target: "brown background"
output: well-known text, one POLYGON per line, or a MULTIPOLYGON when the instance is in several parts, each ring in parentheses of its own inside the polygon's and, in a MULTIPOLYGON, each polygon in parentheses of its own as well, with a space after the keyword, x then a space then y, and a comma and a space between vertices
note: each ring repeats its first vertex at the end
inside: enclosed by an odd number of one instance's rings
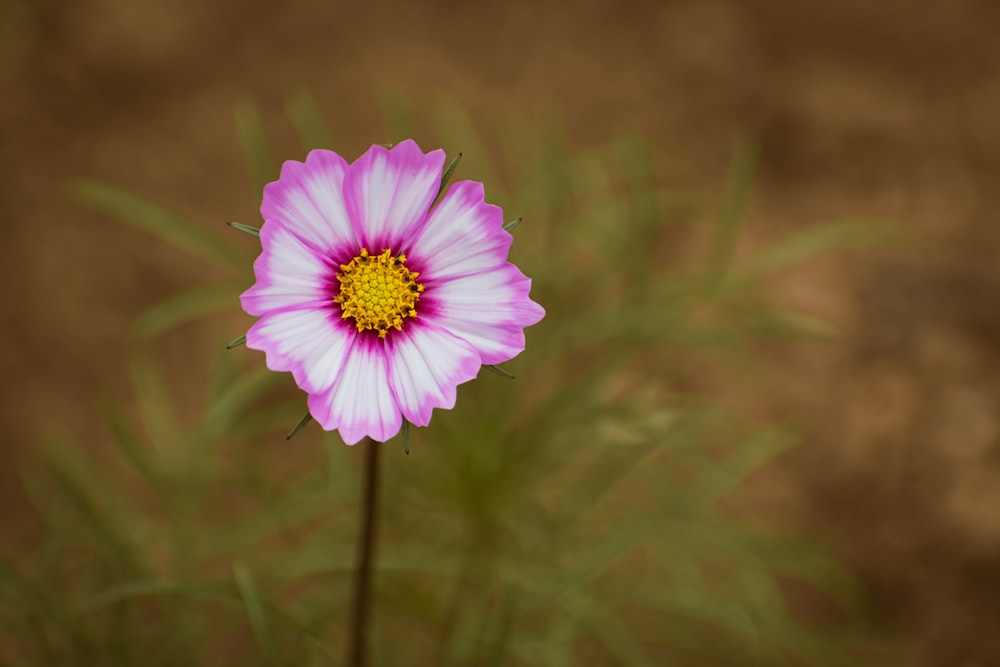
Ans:
MULTIPOLYGON (((67 179, 82 176, 112 183, 206 220, 255 220, 258 199, 250 187, 234 130, 233 109, 241 100, 259 103, 282 158, 300 157, 280 108, 284 95, 303 85, 315 94, 341 151, 350 156, 385 138, 377 93, 386 84, 401 85, 416 108, 449 95, 477 118, 515 111, 528 119, 553 108, 564 116, 573 146, 597 145, 632 127, 686 162, 684 186, 717 190, 735 139, 749 136, 760 148, 760 166, 749 226, 764 241, 808 224, 850 216, 892 217, 914 232, 903 247, 839 253, 785 276, 774 288, 788 304, 833 321, 843 336, 829 347, 795 346, 772 351, 780 363, 770 411, 806 423, 816 436, 757 483, 760 502, 834 538, 873 592, 888 640, 917 641, 917 665, 1000 665, 1000 415, 1000 264, 1000 41, 1000 5, 991 0, 794 2, 790 0, 536 3, 281 3, 178 0, 4 0, 0 73, 2 245, 0 367, 6 380, 0 410, 7 465, 0 466, 0 516, 9 535, 31 525, 16 490, 15 462, 51 430, 68 430, 83 440, 102 437, 89 405, 96 394, 127 398, 128 325, 144 306, 214 277, 203 264, 114 222, 72 206, 64 195, 67 179)), ((190 349, 183 336, 167 336, 163 352, 196 368, 207 352, 190 349)))

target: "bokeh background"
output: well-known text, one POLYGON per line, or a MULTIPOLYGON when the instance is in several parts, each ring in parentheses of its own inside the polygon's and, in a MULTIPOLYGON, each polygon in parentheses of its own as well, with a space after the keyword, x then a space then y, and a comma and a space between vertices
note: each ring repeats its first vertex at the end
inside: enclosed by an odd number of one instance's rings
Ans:
MULTIPOLYGON (((501 151, 500 119, 515 118, 528 126, 559 119, 569 148, 583 151, 638 132, 668 169, 671 188, 696 194, 721 190, 735 146, 744 140, 756 148, 756 176, 740 249, 753 248, 819 222, 858 217, 896 221, 903 232, 901 242, 832 252, 769 280, 777 301, 828 322, 837 333, 831 341, 774 343, 761 348, 769 380, 737 401, 751 414, 795 422, 808 438, 751 478, 739 502, 761 515, 824 538, 869 591, 877 630, 865 643, 902 646, 900 665, 1000 665, 1000 449, 1000 310, 1000 231, 995 213, 1000 205, 1000 5, 986 0, 942 2, 747 2, 403 3, 2 0, 0 19, 0 193, 4 238, 0 277, 3 307, 1 432, 6 464, 0 467, 0 521, 5 553, 23 556, 40 530, 19 483, 18 467, 53 431, 98 444, 108 436, 91 403, 95 395, 130 402, 129 354, 137 345, 131 323, 142 310, 176 292, 214 279, 204 263, 70 200, 66 184, 80 177, 113 184, 206 221, 256 221, 258 201, 241 147, 233 110, 255 105, 279 160, 303 157, 284 109, 289 95, 310 91, 340 152, 353 157, 374 142, 391 141, 383 110, 397 97, 419 112, 446 99, 480 123, 485 146, 501 151)), ((202 385, 215 350, 197 342, 207 329, 196 322, 155 340, 155 353, 166 361, 183 410, 196 411, 193 388, 202 385)))

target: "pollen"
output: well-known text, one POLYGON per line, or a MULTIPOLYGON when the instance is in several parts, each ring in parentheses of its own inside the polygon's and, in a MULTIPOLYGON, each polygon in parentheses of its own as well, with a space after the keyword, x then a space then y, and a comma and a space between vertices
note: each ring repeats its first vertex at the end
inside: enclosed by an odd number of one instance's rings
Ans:
POLYGON ((380 338, 385 338, 390 329, 402 330, 404 319, 417 316, 415 305, 425 287, 416 281, 419 274, 409 270, 405 265, 407 257, 403 254, 394 256, 388 248, 378 255, 369 255, 367 248, 362 248, 359 254, 347 264, 342 264, 336 277, 340 285, 339 293, 332 299, 342 307, 342 319, 353 319, 358 331, 375 330, 380 338))

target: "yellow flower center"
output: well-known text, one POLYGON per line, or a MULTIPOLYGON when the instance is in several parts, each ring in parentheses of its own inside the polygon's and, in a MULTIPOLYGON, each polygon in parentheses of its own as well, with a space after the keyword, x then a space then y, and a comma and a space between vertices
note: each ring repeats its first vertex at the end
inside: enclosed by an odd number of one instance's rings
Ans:
POLYGON ((366 248, 362 248, 358 256, 354 257, 348 264, 340 266, 341 270, 337 275, 340 286, 339 294, 332 300, 341 305, 343 319, 354 318, 358 333, 369 329, 377 331, 380 338, 384 338, 391 327, 400 331, 405 317, 416 317, 415 305, 425 287, 415 281, 419 274, 406 268, 406 257, 402 254, 394 257, 389 249, 376 256, 370 256, 366 248))

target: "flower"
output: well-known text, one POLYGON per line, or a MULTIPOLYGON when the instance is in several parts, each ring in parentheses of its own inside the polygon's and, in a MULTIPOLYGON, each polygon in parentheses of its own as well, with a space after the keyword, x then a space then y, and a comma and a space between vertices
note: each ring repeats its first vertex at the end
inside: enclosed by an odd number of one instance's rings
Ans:
POLYGON ((467 180, 452 184, 433 208, 441 183, 444 151, 425 153, 410 139, 390 149, 375 145, 353 163, 328 150, 311 150, 305 162, 285 161, 279 179, 264 187, 262 206, 261 253, 254 263, 256 283, 240 296, 243 310, 260 318, 246 333, 246 346, 264 351, 268 369, 291 372, 298 386, 308 394, 309 413, 327 430, 338 430, 345 442, 353 445, 366 436, 383 442, 400 432, 403 418, 418 426, 428 425, 433 408, 454 408, 457 385, 475 378, 481 366, 510 360, 525 348, 523 328, 541 321, 545 311, 528 297, 531 281, 506 259, 513 239, 504 228, 501 208, 485 203, 483 184, 467 180))

